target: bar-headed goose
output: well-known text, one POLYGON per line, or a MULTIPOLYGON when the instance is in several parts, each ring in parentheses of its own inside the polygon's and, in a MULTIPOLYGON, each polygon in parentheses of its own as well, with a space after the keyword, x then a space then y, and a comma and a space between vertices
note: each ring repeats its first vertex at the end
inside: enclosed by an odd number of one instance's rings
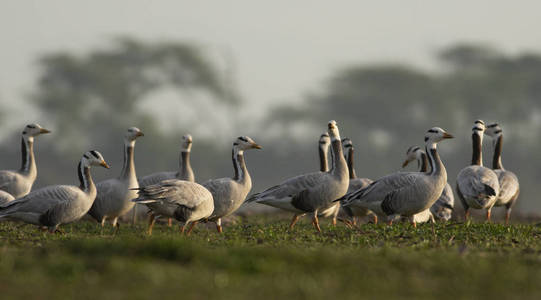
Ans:
MULTIPOLYGON (((179 159, 179 169, 176 171, 170 171, 158 172, 150 174, 139 179, 139 186, 143 187, 145 186, 157 184, 164 180, 171 179, 176 179, 183 180, 191 182, 195 181, 194 173, 190 161, 190 157, 192 145, 193 140, 191 134, 187 134, 182 136, 181 143, 179 159)), ((173 225, 172 224, 172 218, 169 218, 168 221, 169 226, 173 225)), ((134 217, 136 212, 134 210, 134 217)))
MULTIPOLYGON (((349 173, 349 185, 347 193, 351 193, 352 192, 368 186, 373 180, 366 178, 358 178, 354 166, 354 148, 351 139, 346 137, 342 141, 344 152, 348 167, 349 173)), ((372 215, 374 224, 377 224, 378 220, 377 215, 365 208, 355 207, 341 207, 344 212, 353 220, 353 224, 357 224, 357 217, 363 217, 368 215, 372 215)))
POLYGON ((133 189, 138 187, 137 179, 134 162, 134 150, 136 139, 144 135, 139 128, 134 127, 130 127, 125 134, 123 140, 124 144, 123 149, 123 167, 118 177, 102 181, 96 184, 97 190, 97 196, 88 214, 104 226, 106 220, 110 220, 114 228, 118 226, 118 218, 122 216, 132 209, 134 204, 131 200, 138 195, 133 189))
POLYGON ((341 141, 338 128, 335 120, 328 122, 328 132, 331 138, 333 160, 333 167, 327 172, 317 172, 300 175, 287 180, 280 184, 270 188, 260 193, 255 194, 247 201, 259 203, 291 211, 295 211, 300 215, 307 213, 311 213, 313 217, 312 225, 320 232, 321 230, 319 225, 318 214, 332 206, 333 201, 343 196, 347 191, 349 183, 348 169, 343 154, 341 141))
POLYGON ((51 133, 48 129, 43 128, 38 124, 29 124, 23 129, 21 146, 22 158, 21 168, 18 170, 4 170, 0 171, 0 189, 10 194, 15 198, 19 198, 29 193, 36 178, 37 174, 37 170, 33 148, 34 142, 34 138, 42 134, 51 133))
POLYGON ((184 224, 181 228, 181 233, 184 233, 186 226, 191 223, 186 235, 189 235, 196 224, 201 220, 205 220, 210 217, 214 209, 214 201, 211 193, 204 187, 196 183, 177 179, 167 179, 156 184, 138 188, 138 197, 132 200, 137 203, 146 204, 150 211, 150 216, 148 233, 152 235, 152 230, 156 219, 162 216, 170 218, 174 218, 184 224))
POLYGON ((485 133, 493 139, 493 147, 494 151, 493 158, 493 164, 492 168, 498 177, 500 189, 494 206, 506 206, 506 212, 505 223, 508 225, 511 211, 518 198, 520 191, 519 182, 517 176, 512 172, 504 169, 501 158, 503 143, 503 133, 501 127, 497 124, 492 124, 487 126, 485 133))
POLYGON ((73 222, 78 220, 86 214, 94 202, 96 195, 96 189, 90 173, 91 166, 100 166, 109 168, 102 156, 98 151, 92 150, 84 154, 79 163, 77 169, 80 186, 62 185, 55 185, 42 188, 34 191, 23 197, 10 202, 4 205, 0 206, 0 220, 14 220, 41 226, 48 227, 50 233, 56 232, 59 225, 73 222))
POLYGON ((482 153, 482 143, 485 130, 485 123, 481 120, 476 120, 472 129, 472 144, 473 148, 471 165, 461 170, 457 176, 456 191, 465 211, 465 219, 468 219, 470 212, 470 208, 481 209, 487 209, 486 219, 490 222, 491 211, 499 191, 499 186, 498 177, 494 171, 483 166, 482 153))
POLYGON ((391 221, 396 215, 401 215, 409 218, 412 224, 416 225, 413 216, 431 207, 441 195, 447 181, 447 173, 437 151, 437 142, 454 137, 439 127, 429 129, 425 136, 425 145, 429 160, 432 169, 430 173, 412 172, 399 172, 388 175, 375 181, 367 187, 356 191, 343 197, 342 201, 344 206, 357 206, 368 209, 379 215, 384 215, 389 216, 391 221))
POLYGON ((232 149, 232 157, 235 174, 233 178, 222 178, 209 180, 202 184, 206 188, 211 192, 214 200, 214 210, 209 220, 215 222, 217 227, 218 232, 222 233, 221 219, 235 212, 244 202, 252 187, 252 183, 250 175, 247 169, 244 157, 244 151, 252 149, 261 149, 262 147, 255 142, 250 137, 244 136, 240 136, 234 141, 232 149))
MULTIPOLYGON (((454 197, 452 189, 450 185, 447 182, 441 195, 438 199, 430 208, 430 213, 438 220, 448 221, 451 218, 454 207, 454 197)), ((428 158, 426 154, 419 146, 413 146, 408 149, 406 154, 407 158, 403 163, 402 167, 406 167, 409 163, 415 160, 418 162, 419 172, 428 172, 428 158)), ((423 219, 425 223, 429 220, 426 218, 419 218, 420 220, 423 219)), ((418 221, 419 224, 423 221, 418 221)))

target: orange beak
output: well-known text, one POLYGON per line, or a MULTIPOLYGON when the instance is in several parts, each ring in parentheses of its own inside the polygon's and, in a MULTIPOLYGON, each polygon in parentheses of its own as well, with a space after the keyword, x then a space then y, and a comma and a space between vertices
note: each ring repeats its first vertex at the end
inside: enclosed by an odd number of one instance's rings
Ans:
POLYGON ((110 167, 103 159, 100 164, 102 167, 109 169, 110 167))

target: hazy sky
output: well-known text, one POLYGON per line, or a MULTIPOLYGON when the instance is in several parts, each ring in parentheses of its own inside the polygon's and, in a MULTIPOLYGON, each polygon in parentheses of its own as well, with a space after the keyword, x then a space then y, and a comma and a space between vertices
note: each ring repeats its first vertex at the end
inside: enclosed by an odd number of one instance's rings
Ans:
POLYGON ((2 0, 0 7, 1 66, 0 71, 0 102, 20 101, 31 89, 36 75, 36 57, 42 53, 66 50, 81 52, 91 47, 104 45, 109 38, 124 34, 147 40, 184 40, 195 41, 214 53, 232 53, 236 61, 239 86, 246 99, 260 102, 299 99, 306 92, 316 89, 332 71, 348 63, 402 62, 430 67, 432 54, 443 47, 458 41, 479 41, 489 43, 509 52, 528 50, 541 51, 541 37, 536 33, 541 26, 541 1, 535 1, 326 1, 253 1, 138 1, 130 0, 116 1, 2 0))

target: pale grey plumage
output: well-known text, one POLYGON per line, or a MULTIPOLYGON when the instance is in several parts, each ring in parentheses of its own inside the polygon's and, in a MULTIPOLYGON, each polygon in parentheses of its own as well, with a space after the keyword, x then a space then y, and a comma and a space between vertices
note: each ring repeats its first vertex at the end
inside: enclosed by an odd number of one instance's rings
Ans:
POLYGON ((81 185, 79 187, 67 185, 60 185, 50 186, 34 191, 23 197, 0 206, 0 220, 15 220, 37 225, 47 226, 51 232, 54 232, 60 224, 70 223, 78 220, 86 214, 92 205, 96 196, 96 189, 94 184, 90 175, 90 167, 98 165, 109 168, 100 153, 96 151, 90 151, 84 154, 78 166, 78 172, 81 185))
POLYGON ((154 185, 145 186, 139 188, 138 197, 132 200, 137 203, 145 204, 157 218, 161 216, 175 219, 186 224, 188 223, 206 219, 211 216, 214 209, 214 201, 211 193, 204 187, 196 183, 175 179, 169 179, 154 185))
POLYGON ((367 187, 347 195, 342 200, 344 206, 356 206, 366 208, 379 215, 385 215, 389 216, 402 215, 413 219, 413 215, 428 209, 434 204, 441 194, 447 180, 447 174, 444 166, 439 157, 437 150, 437 143, 444 139, 453 137, 440 128, 434 127, 428 131, 425 137, 426 147, 429 151, 430 163, 433 169, 429 174, 417 172, 400 172, 388 175, 375 181, 367 187))
POLYGON ((136 192, 132 189, 138 188, 137 178, 134 163, 134 152, 135 142, 137 138, 144 135, 139 128, 133 127, 129 127, 124 137, 124 158, 122 171, 118 177, 110 179, 97 183, 97 196, 88 214, 103 225, 107 219, 111 220, 113 227, 117 225, 118 218, 129 212, 133 208, 134 204, 131 200, 137 196, 136 192))
POLYGON ((308 212, 314 213, 313 218, 313 222, 315 227, 320 230, 317 217, 318 213, 326 210, 333 205, 332 201, 341 197, 346 193, 349 185, 348 168, 343 155, 341 142, 338 128, 335 121, 330 121, 328 125, 328 131, 332 142, 333 168, 328 172, 315 172, 297 176, 287 180, 280 184, 250 197, 247 201, 259 203, 295 212, 301 214, 308 212))
POLYGON ((37 172, 33 148, 34 142, 34 138, 42 134, 50 133, 50 131, 42 127, 38 124, 29 124, 23 129, 21 147, 22 157, 22 167, 18 170, 0 170, 0 189, 10 194, 15 198, 19 198, 29 193, 36 178, 37 172))
POLYGON ((2 205, 12 201, 16 199, 10 194, 4 191, 0 190, 0 205, 2 205))
POLYGON ((201 184, 211 192, 214 200, 214 210, 209 220, 216 222, 218 231, 222 233, 221 218, 229 215, 236 211, 244 202, 252 186, 251 178, 246 166, 244 158, 244 151, 251 149, 261 149, 261 146, 254 142, 250 137, 244 136, 239 136, 233 144, 232 157, 235 174, 234 178, 222 178, 209 180, 201 184))
POLYGON ((470 208, 483 209, 487 209, 487 220, 490 220, 490 211, 496 200, 499 190, 499 184, 497 175, 494 171, 483 166, 482 153, 482 143, 484 132, 486 128, 483 121, 477 120, 472 130, 472 144, 473 148, 472 155, 472 164, 459 172, 456 182, 456 189, 458 196, 462 203, 466 212, 466 218, 468 217, 470 208))

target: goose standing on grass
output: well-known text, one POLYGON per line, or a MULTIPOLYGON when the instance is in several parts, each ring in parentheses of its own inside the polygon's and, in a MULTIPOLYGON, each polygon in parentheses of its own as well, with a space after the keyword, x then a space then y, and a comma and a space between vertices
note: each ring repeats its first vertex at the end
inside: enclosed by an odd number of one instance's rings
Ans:
MULTIPOLYGON (((161 181, 169 179, 177 179, 191 182, 195 181, 194 173, 191 166, 190 160, 190 156, 192 144, 192 136, 189 134, 187 134, 182 137, 178 171, 169 171, 159 172, 153 173, 143 177, 139 181, 139 186, 143 187, 160 183, 161 181)), ((171 226, 172 224, 172 218, 168 218, 168 225, 171 226)))
POLYGON ((58 185, 48 186, 34 191, 23 197, 0 206, 0 220, 13 220, 47 227, 50 233, 58 232, 58 225, 74 222, 78 220, 86 214, 94 202, 97 192, 90 173, 91 166, 100 166, 109 168, 103 157, 98 151, 92 150, 84 154, 79 163, 77 169, 80 186, 62 185, 58 185))
POLYGON ((181 233, 184 233, 186 226, 191 223, 186 235, 189 235, 194 227, 199 221, 204 220, 211 216, 214 209, 214 201, 211 193, 204 187, 196 183, 177 179, 168 179, 154 185, 144 186, 139 188, 138 197, 132 200, 137 203, 146 204, 150 211, 148 234, 151 235, 156 219, 162 216, 170 218, 174 218, 183 224, 181 228, 181 233))
POLYGON ((505 222, 508 226, 511 210, 518 198, 520 192, 520 188, 518 178, 513 172, 505 170, 502 164, 501 156, 503 144, 503 133, 501 127, 497 124, 492 124, 487 126, 485 133, 493 139, 493 147, 494 151, 493 158, 493 164, 492 168, 498 177, 500 189, 494 206, 506 206, 506 211, 505 222))
POLYGON ((0 171, 0 189, 10 194, 15 198, 19 198, 25 196, 30 192, 37 175, 37 171, 33 148, 34 142, 34 138, 42 134, 51 133, 48 129, 43 128, 38 124, 29 124, 24 129, 22 133, 21 151, 22 153, 22 164, 20 170, 4 170, 0 171))
POLYGON ((235 212, 244 202, 252 187, 252 183, 250 175, 247 169, 244 157, 244 151, 252 149, 261 149, 262 147, 255 142, 250 137, 244 136, 239 136, 233 144, 232 153, 233 166, 235 173, 234 178, 222 178, 209 180, 202 185, 210 191, 214 200, 214 210, 209 220, 215 222, 219 233, 222 233, 221 219, 235 212))
MULTIPOLYGON (((373 180, 366 178, 358 178, 355 171, 354 164, 354 148, 351 139, 347 138, 343 138, 342 142, 344 149, 345 157, 347 162, 349 173, 349 185, 347 193, 350 193, 368 186, 373 180)), ((342 210, 353 220, 353 224, 356 225, 357 221, 357 217, 363 217, 368 215, 372 215, 374 224, 377 224, 378 220, 377 215, 368 210, 364 208, 356 207, 342 207, 342 210)))
MULTIPOLYGON (((430 207, 430 213, 438 220, 446 221, 450 220, 454 207, 454 197, 452 189, 450 185, 447 182, 441 195, 437 201, 430 207)), ((419 172, 428 172, 428 158, 426 154, 419 146, 413 146, 408 149, 406 154, 407 158, 404 162, 402 166, 404 168, 411 162, 415 160, 418 162, 419 172)), ((427 222, 429 219, 428 214, 418 215, 418 223, 427 222)))
POLYGON ((351 206, 365 208, 370 210, 377 214, 389 216, 388 220, 392 221, 395 216, 403 216, 408 218, 414 227, 416 224, 413 216, 431 207, 441 195, 447 181, 447 173, 437 151, 437 142, 454 137, 439 127, 429 129, 425 136, 425 145, 431 167, 431 173, 411 172, 399 172, 388 175, 375 181, 367 187, 346 195, 341 199, 344 206, 351 206))
POLYGON ((483 166, 482 151, 482 146, 483 136, 486 128, 485 123, 481 120, 476 120, 472 129, 472 142, 473 148, 471 165, 461 170, 457 177, 456 191, 465 211, 465 220, 469 219, 470 208, 481 209, 487 209, 486 217, 487 221, 490 221, 492 207, 495 203, 499 190, 499 186, 498 177, 494 171, 483 166))
POLYGON ((287 180, 280 184, 270 188, 260 193, 255 194, 246 201, 259 203, 291 211, 296 211, 296 215, 290 227, 292 227, 298 217, 306 213, 311 213, 313 217, 312 223, 319 233, 321 231, 318 218, 319 213, 326 210, 333 205, 333 201, 343 196, 347 191, 349 183, 348 169, 343 154, 341 141, 338 128, 335 120, 328 122, 328 132, 331 139, 333 160, 332 161, 332 168, 327 172, 315 172, 297 176, 287 180))
POLYGON ((131 200, 138 195, 132 188, 138 188, 137 179, 134 162, 134 150, 136 139, 144 135, 139 128, 134 127, 130 127, 127 131, 123 138, 124 146, 123 166, 119 176, 115 178, 110 179, 97 183, 97 196, 88 214, 93 217, 96 221, 100 222, 103 228, 106 220, 110 220, 113 227, 119 227, 118 219, 132 209, 134 204, 131 200))

